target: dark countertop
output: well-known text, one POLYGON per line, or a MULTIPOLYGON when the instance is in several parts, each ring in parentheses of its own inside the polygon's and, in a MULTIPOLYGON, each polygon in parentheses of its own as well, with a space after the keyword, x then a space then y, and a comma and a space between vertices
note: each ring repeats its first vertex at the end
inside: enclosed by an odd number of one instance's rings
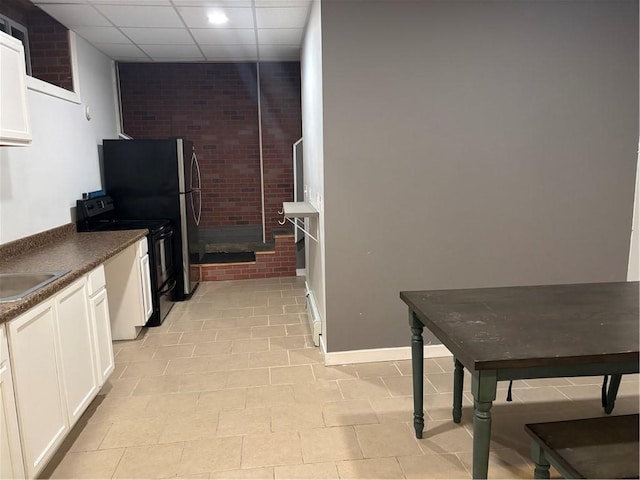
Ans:
POLYGON ((146 235, 148 230, 135 230, 77 233, 74 225, 68 225, 0 246, 0 273, 21 273, 59 271, 69 270, 67 274, 33 293, 19 300, 0 304, 0 324, 10 320, 45 300, 131 245, 146 235))

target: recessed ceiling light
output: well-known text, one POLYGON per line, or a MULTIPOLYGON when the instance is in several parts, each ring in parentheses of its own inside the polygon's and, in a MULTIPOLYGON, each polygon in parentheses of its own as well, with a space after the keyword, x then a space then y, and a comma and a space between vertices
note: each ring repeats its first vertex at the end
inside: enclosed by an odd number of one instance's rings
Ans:
POLYGON ((216 25, 222 25, 228 22, 229 20, 225 13, 223 12, 218 11, 216 12, 212 12, 208 14, 208 19, 211 24, 216 25))

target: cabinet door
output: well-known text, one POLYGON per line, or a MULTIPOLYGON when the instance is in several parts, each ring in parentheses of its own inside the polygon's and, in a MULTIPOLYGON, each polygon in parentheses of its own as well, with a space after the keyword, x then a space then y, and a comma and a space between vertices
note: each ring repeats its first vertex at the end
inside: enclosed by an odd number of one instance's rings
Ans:
POLYGON ((50 299, 8 323, 8 330, 11 365, 27 478, 34 478, 44 467, 64 438, 69 430, 66 408, 58 373, 61 363, 56 343, 58 335, 54 301, 50 299))
POLYGON ((105 382, 114 369, 114 359, 109 312, 106 288, 103 288, 90 298, 90 309, 95 330, 96 360, 97 365, 98 385, 101 387, 105 382))
POLYGON ((86 287, 86 278, 82 278, 64 290, 56 296, 56 302, 60 347, 62 362, 62 379, 70 425, 73 426, 98 392, 98 384, 96 372, 94 349, 94 331, 92 325, 92 320, 89 314, 86 287))
POLYGON ((0 32, 0 82, 0 145, 24 145, 31 141, 26 98, 27 93, 24 52, 22 42, 4 33, 0 32))
POLYGON ((17 415, 7 346, 4 329, 4 325, 0 325, 0 478, 4 479, 23 478, 25 475, 17 419, 17 415))
POLYGON ((142 286, 143 303, 144 313, 144 317, 147 321, 150 318, 153 312, 152 295, 150 273, 150 269, 149 256, 150 255, 146 254, 140 258, 140 263, 142 286))

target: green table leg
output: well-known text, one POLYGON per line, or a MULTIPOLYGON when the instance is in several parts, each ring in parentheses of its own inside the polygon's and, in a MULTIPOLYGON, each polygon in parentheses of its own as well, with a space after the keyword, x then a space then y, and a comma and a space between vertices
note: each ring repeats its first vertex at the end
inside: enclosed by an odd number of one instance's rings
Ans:
POLYGON ((464 368, 462 364, 456 359, 454 359, 454 379, 453 390, 454 388, 453 397, 453 409, 452 414, 454 423, 460 423, 462 414, 462 400, 464 380, 464 368))
POLYGON ((423 335, 423 325, 410 310, 409 315, 409 320, 411 327, 412 334, 411 339, 412 365, 413 389, 414 411, 413 422, 417 439, 423 438, 424 421, 423 402, 423 335))
POLYGON ((532 458, 535 464, 534 475, 534 479, 550 479, 550 465, 544 454, 543 450, 538 443, 534 442, 532 444, 532 458))
POLYGON ((612 374, 610 383, 609 388, 607 394, 607 403, 604 410, 607 414, 611 414, 615 406, 615 403, 622 376, 621 374, 612 374))
POLYGON ((493 400, 496 398, 497 382, 496 371, 481 371, 473 373, 472 382, 472 391, 474 398, 473 439, 473 467, 472 471, 474 479, 487 479, 488 467, 491 433, 491 409, 493 400))

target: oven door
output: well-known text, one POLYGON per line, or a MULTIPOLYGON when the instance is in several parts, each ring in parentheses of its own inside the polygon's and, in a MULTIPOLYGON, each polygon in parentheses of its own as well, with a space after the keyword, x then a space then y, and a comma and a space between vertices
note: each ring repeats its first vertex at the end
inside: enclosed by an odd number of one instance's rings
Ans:
POLYGON ((175 269, 173 264, 174 260, 172 243, 173 231, 171 227, 167 227, 160 232, 152 237, 154 256, 154 265, 158 288, 166 284, 169 280, 174 278, 175 269))

